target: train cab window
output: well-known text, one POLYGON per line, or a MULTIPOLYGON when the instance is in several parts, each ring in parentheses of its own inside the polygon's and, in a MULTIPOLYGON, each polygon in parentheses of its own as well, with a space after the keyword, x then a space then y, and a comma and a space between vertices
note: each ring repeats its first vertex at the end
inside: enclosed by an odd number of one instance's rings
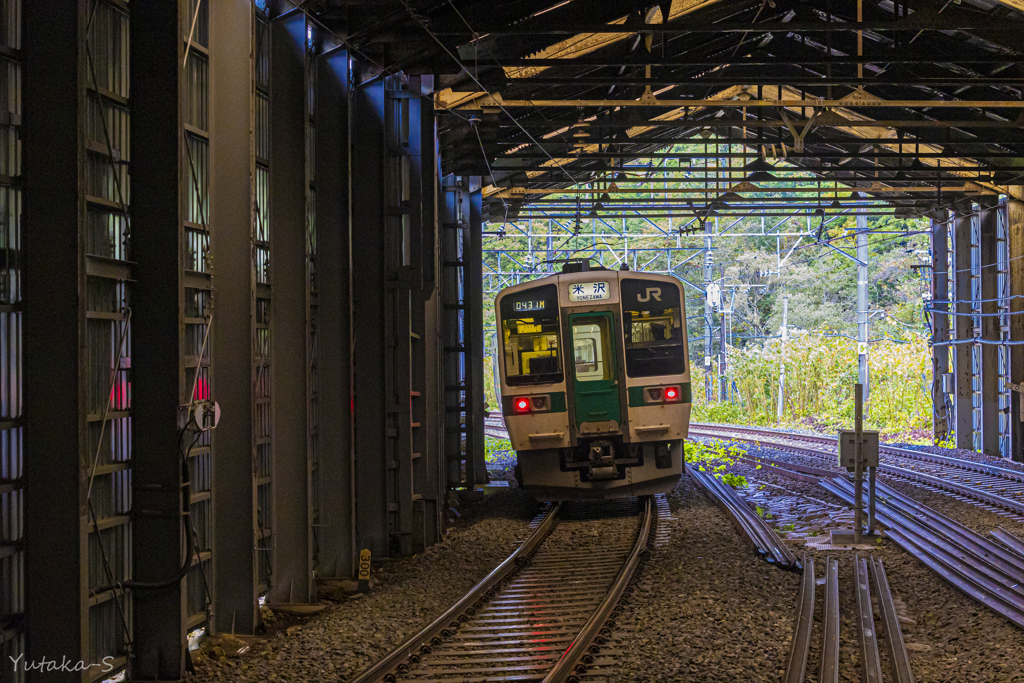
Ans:
POLYGON ((558 307, 556 286, 546 285, 505 296, 500 303, 501 326, 502 332, 506 383, 513 386, 560 383, 563 379, 560 356, 558 307))
POLYGON ((608 328, 608 318, 596 318, 574 323, 572 327, 575 373, 577 381, 611 380, 612 369, 606 360, 609 356, 609 346, 611 338, 608 328))
POLYGON ((623 279, 620 285, 623 313, 625 355, 627 374, 631 377, 645 377, 683 374, 685 370, 685 350, 683 339, 685 322, 682 312, 680 290, 677 285, 660 281, 633 279, 623 279))

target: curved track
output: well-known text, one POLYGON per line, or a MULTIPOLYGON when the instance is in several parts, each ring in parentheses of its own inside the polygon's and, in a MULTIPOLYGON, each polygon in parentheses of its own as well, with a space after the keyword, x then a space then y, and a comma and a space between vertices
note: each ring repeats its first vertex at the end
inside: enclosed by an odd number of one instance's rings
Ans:
MULTIPOLYGON (((882 444, 880 448, 880 473, 925 486, 1024 522, 1024 472, 973 461, 911 450, 882 444)), ((831 437, 781 432, 768 429, 729 425, 713 425, 692 423, 689 436, 753 442, 766 447, 795 452, 830 462, 837 475, 841 470, 836 465, 836 439, 831 437)))
POLYGON ((648 498, 553 506, 526 543, 444 614, 356 678, 351 683, 368 683, 372 681, 584 681, 614 663, 600 647, 614 622, 616 605, 628 586, 650 538, 655 512, 654 500, 648 498))

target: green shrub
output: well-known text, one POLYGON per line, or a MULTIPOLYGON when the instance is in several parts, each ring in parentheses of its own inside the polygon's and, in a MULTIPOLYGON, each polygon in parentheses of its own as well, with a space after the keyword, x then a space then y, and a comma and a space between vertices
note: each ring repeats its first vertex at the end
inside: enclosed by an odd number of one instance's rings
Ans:
POLYGON ((725 441, 715 440, 710 440, 707 444, 689 441, 684 442, 684 458, 686 462, 704 472, 709 472, 725 484, 744 488, 748 485, 745 477, 727 471, 728 466, 734 464, 734 458, 745 455, 746 451, 736 446, 728 445, 725 441))

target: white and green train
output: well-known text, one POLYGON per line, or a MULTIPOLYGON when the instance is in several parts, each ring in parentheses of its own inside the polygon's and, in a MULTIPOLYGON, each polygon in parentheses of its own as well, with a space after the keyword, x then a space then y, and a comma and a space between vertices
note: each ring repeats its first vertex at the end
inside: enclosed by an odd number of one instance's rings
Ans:
POLYGON ((504 289, 496 297, 502 411, 511 442, 518 456, 517 481, 540 500, 596 499, 654 494, 671 490, 680 478, 684 467, 682 443, 687 434, 691 399, 685 309, 680 282, 672 277, 618 270, 591 269, 585 264, 569 264, 560 274, 504 289))

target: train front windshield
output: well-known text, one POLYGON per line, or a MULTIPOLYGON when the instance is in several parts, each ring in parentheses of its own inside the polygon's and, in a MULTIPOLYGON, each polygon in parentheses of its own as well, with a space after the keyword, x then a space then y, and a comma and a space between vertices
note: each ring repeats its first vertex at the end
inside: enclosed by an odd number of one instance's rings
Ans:
POLYGON ((506 296, 501 300, 500 309, 506 383, 511 386, 560 383, 563 379, 559 340, 559 323, 557 289, 555 285, 544 285, 506 296))
POLYGON ((626 369, 629 377, 648 377, 683 374, 685 370, 685 350, 683 342, 684 321, 679 287, 671 283, 630 278, 622 280, 620 287, 623 315, 626 369))

